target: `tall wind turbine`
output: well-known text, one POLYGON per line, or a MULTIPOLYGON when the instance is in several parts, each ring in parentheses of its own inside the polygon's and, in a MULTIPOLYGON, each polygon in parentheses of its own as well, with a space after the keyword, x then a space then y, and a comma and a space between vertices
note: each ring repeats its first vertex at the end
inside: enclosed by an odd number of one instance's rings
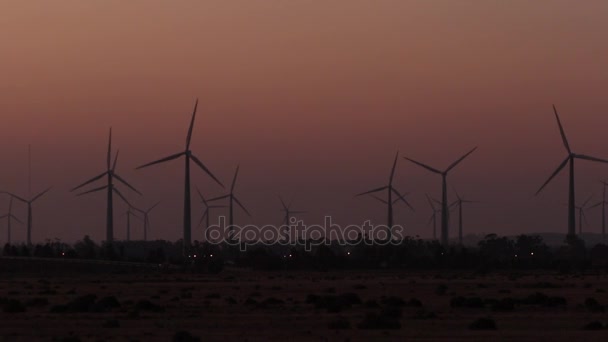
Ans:
POLYGON ((415 210, 413 208, 400 192, 393 186, 394 177, 398 159, 398 151, 395 156, 394 162, 392 166, 389 178, 388 185, 374 189, 355 195, 357 197, 376 193, 381 192, 386 190, 387 196, 386 200, 377 197, 375 198, 381 201, 387 205, 387 226, 389 229, 389 239, 392 238, 392 230, 394 226, 394 213, 393 206, 396 201, 403 201, 411 210, 415 210), (396 200, 393 200, 393 193, 397 196, 396 200))
POLYGON ((197 187, 197 191, 200 198, 205 208, 202 216, 200 220, 198 226, 200 227, 204 221, 205 223, 205 229, 209 229, 210 221, 211 209, 223 208, 227 207, 223 205, 210 205, 203 195, 202 194, 201 192, 197 187))
POLYGON ((190 149, 190 147, 193 130, 198 103, 198 99, 196 99, 192 116, 186 140, 185 150, 183 151, 155 161, 137 167, 137 169, 141 169, 153 165, 173 160, 185 156, 185 162, 184 193, 183 233, 184 252, 188 251, 191 246, 191 200, 190 177, 190 161, 192 160, 197 165, 215 181, 221 186, 224 187, 223 185, 198 158, 194 155, 190 149))
POLYGON ((555 106, 552 107, 558 124, 563 143, 568 155, 564 161, 560 164, 556 170, 540 188, 536 193, 537 196, 553 178, 558 175, 565 166, 569 163, 569 185, 568 208, 568 237, 574 237, 575 235, 576 218, 575 207, 575 174, 574 169, 575 159, 580 159, 604 163, 608 163, 608 160, 601 159, 585 155, 573 153, 571 149, 555 106))
POLYGON ((579 235, 582 234, 583 220, 587 225, 588 223, 585 213, 585 210, 590 209, 587 206, 591 200, 593 196, 592 194, 583 204, 579 206, 575 205, 575 208, 578 210, 579 214, 579 235))
POLYGON ((104 176, 107 177, 107 184, 103 186, 78 194, 78 196, 99 191, 106 190, 107 196, 106 225, 106 241, 109 243, 113 242, 114 238, 113 219, 113 194, 115 193, 129 205, 130 205, 128 201, 120 191, 116 187, 113 180, 115 179, 127 186, 131 190, 140 195, 142 194, 115 172, 117 164, 119 152, 116 153, 113 165, 111 164, 112 144, 112 130, 110 127, 109 136, 109 140, 107 156, 107 169, 106 171, 75 187, 70 191, 72 192, 98 180, 102 179, 104 176))
POLYGON ((11 236, 12 222, 13 218, 16 222, 23 223, 16 216, 12 214, 12 208, 13 198, 11 195, 9 202, 9 206, 8 213, 4 215, 0 216, 0 219, 7 218, 7 243, 11 245, 11 236))
POLYGON ((144 241, 147 241, 147 237, 148 229, 150 225, 149 215, 152 210, 157 207, 160 202, 161 201, 159 201, 151 207, 146 210, 142 210, 134 207, 133 209, 139 212, 143 215, 143 237, 144 241))
POLYGON ((603 185, 603 194, 602 201, 593 205, 593 206, 589 207, 589 209, 594 208, 600 206, 602 207, 602 235, 604 242, 606 239, 606 204, 608 204, 606 200, 606 190, 608 186, 608 183, 604 181, 600 181, 603 185))
POLYGON ((433 239, 437 241, 437 233, 436 235, 437 227, 437 213, 439 213, 442 211, 439 209, 437 209, 433 203, 433 201, 438 202, 437 200, 431 199, 429 195, 425 194, 430 207, 431 207, 432 213, 432 214, 427 225, 432 223, 433 225, 433 239))
POLYGON ((32 223, 32 204, 41 197, 48 192, 51 188, 46 189, 46 190, 27 200, 21 197, 9 192, 2 192, 11 196, 11 198, 15 198, 20 201, 21 201, 27 205, 27 245, 30 246, 32 245, 31 239, 32 223))
POLYGON ((460 163, 477 149, 477 146, 460 158, 451 164, 448 168, 443 171, 434 168, 422 163, 406 157, 404 158, 411 162, 432 172, 438 174, 442 176, 442 191, 441 214, 441 242, 443 246, 447 246, 449 242, 449 214, 447 192, 447 177, 450 171, 456 167, 460 163))
POLYGON ((456 193, 457 200, 453 202, 450 206, 451 207, 457 207, 459 212, 459 243, 461 247, 463 244, 463 204, 467 204, 478 203, 478 201, 475 201, 464 199, 460 196, 456 190, 457 189, 454 189, 455 195, 456 193))
POLYGON ((233 238, 234 224, 234 220, 233 216, 234 210, 234 203, 236 203, 247 215, 251 217, 251 215, 247 209, 243 205, 234 194, 234 191, 239 170, 238 164, 233 178, 233 180, 230 188, 230 192, 228 194, 210 199, 207 201, 212 202, 217 201, 223 199, 229 199, 229 238, 233 238))

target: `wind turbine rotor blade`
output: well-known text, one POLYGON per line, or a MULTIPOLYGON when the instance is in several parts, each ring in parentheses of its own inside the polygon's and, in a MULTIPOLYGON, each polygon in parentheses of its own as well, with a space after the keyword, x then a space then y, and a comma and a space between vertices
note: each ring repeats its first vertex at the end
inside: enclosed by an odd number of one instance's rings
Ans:
POLYGON ((0 219, 1 219, 5 218, 9 216, 10 215, 6 214, 1 216, 0 215, 0 219))
POLYGON ((444 174, 442 172, 438 170, 427 165, 412 159, 411 159, 407 157, 403 157, 407 160, 413 163, 430 171, 434 173, 440 174, 444 174))
POLYGON ((230 197, 230 196, 231 195, 228 194, 224 195, 213 198, 206 200, 209 202, 215 201, 223 199, 230 197))
POLYGON ((99 175, 94 177, 75 187, 70 190, 70 192, 72 192, 87 185, 96 181, 107 175, 108 172, 106 171, 99 175))
POLYGON ((195 155, 190 155, 191 159, 217 183, 223 188, 224 188, 224 186, 211 172, 195 155))
POLYGON ((308 212, 306 211, 293 211, 289 213, 293 214, 305 214, 308 212))
POLYGON ((589 196, 586 200, 581 207, 584 208, 586 207, 589 202, 590 202, 594 195, 593 194, 589 196))
POLYGON ((112 167, 112 172, 114 172, 117 166, 117 162, 119 154, 119 150, 117 150, 117 153, 116 153, 114 161, 112 167))
POLYGON ((186 149, 188 150, 190 146, 193 130, 194 123, 197 110, 198 102, 198 97, 195 102, 195 103, 192 116, 191 121, 188 132, 186 144, 186 149))
POLYGON ((588 209, 592 209, 600 206, 604 204, 604 202, 599 202, 589 207, 588 209))
POLYGON ((142 165, 136 168, 136 169, 140 169, 153 165, 176 159, 180 157, 185 154, 185 152, 182 152, 175 154, 158 160, 142 165))
POLYGON ((430 206, 433 210, 435 210, 435 206, 434 206, 432 201, 428 194, 425 194, 425 195, 430 206))
POLYGON ((146 211, 146 214, 150 213, 150 212, 158 206, 161 202, 162 201, 159 201, 157 202, 151 207, 146 211))
POLYGON ((564 145, 569 154, 571 154, 572 153, 566 136, 560 119, 557 111, 555 105, 553 105, 553 109, 559 128, 560 132, 563 142, 564 145))
POLYGON ((16 199, 25 203, 28 203, 28 201, 23 198, 20 197, 12 193, 5 191, 0 191, 0 194, 6 194, 16 199))
POLYGON ((415 210, 411 205, 404 197, 404 195, 401 195, 396 189, 391 187, 391 191, 395 193, 398 197, 397 201, 398 200, 399 200, 403 201, 414 213, 415 211, 415 210))
POLYGON ((132 206, 128 200, 126 198, 118 189, 114 188, 113 187, 113 191, 130 207, 132 207, 132 206))
POLYGON ((204 220, 208 214, 208 209, 206 209, 203 214, 199 222, 197 227, 199 227, 203 224, 204 220))
POLYGON ((604 163, 608 163, 608 160, 598 158, 585 155, 576 154, 575 157, 575 158, 592 161, 604 163))
POLYGON ((450 206, 447 207, 451 208, 457 205, 460 201, 461 200, 457 200, 452 203, 448 205, 450 206))
POLYGON ((196 186, 196 190, 198 194, 201 199, 202 203, 206 204, 204 205, 207 206, 208 206, 208 204, 206 200, 202 194, 199 188, 197 187, 196 186))
POLYGON ((34 202, 35 201, 44 195, 51 190, 52 187, 50 187, 48 188, 42 192, 40 193, 30 200, 30 202, 34 202))
POLYGON ((91 193, 101 191, 108 188, 108 185, 107 185, 92 189, 88 191, 77 194, 77 196, 80 196, 91 193))
POLYGON ((385 204, 387 204, 389 203, 385 200, 375 195, 371 194, 370 193, 370 197, 371 197, 385 204))
POLYGON ((248 216, 251 217, 251 214, 249 212, 238 199, 234 196, 233 195, 234 200, 241 209, 243 209, 248 216))
POLYGON ((142 195, 143 194, 136 189, 130 184, 125 180, 117 174, 114 174, 114 177, 129 188, 133 191, 140 195, 142 195))
POLYGON ((14 215, 13 214, 9 214, 10 217, 16 221, 21 224, 23 224, 23 222, 14 215))
POLYGON ((386 186, 383 186, 385 187, 382 187, 368 191, 355 195, 354 197, 357 197, 373 193, 381 191, 386 189, 390 187, 386 186))
POLYGON ((390 177, 389 182, 389 184, 392 184, 392 180, 393 182, 395 172, 398 159, 399 152, 397 152, 395 156, 394 162, 392 168, 390 177))
POLYGON ((240 164, 239 166, 238 164, 234 175, 233 180, 231 184, 231 187, 230 192, 233 193, 235 186, 237 178, 239 171, 240 164))
POLYGON ((284 210, 287 211, 289 210, 288 206, 286 204, 283 199, 279 194, 278 196, 279 198, 284 210))
POLYGON ((455 167, 465 159, 477 149, 479 147, 475 147, 470 151, 456 161, 452 164, 450 165, 446 171, 446 173, 453 169, 455 167))
POLYGON ((454 192, 456 195, 457 199, 462 200, 462 199, 457 191, 455 187, 452 187, 454 191, 454 192))
POLYGON ((549 178, 539 189, 536 193, 537 196, 551 181, 555 176, 557 176, 566 165, 570 159, 570 157, 567 157, 558 167, 556 170, 549 178))
POLYGON ((228 206, 224 205, 214 205, 216 206, 211 205, 213 206, 208 206, 209 209, 226 208, 228 206))

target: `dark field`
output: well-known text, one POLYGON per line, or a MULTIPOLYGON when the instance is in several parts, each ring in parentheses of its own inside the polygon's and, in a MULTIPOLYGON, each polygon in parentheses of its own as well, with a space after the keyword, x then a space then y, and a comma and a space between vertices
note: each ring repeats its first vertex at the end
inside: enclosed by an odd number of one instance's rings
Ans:
POLYGON ((608 277, 604 275, 562 275, 554 273, 499 273, 487 275, 450 272, 411 273, 407 272, 312 272, 268 273, 228 269, 217 275, 184 273, 134 272, 77 275, 67 272, 51 277, 29 272, 20 274, 3 272, 0 282, 0 295, 3 306, 0 329, 3 341, 78 341, 170 341, 190 334, 203 340, 230 341, 303 340, 309 341, 408 340, 414 339, 455 341, 467 339, 484 340, 607 340, 608 332, 605 324, 608 320, 608 277))

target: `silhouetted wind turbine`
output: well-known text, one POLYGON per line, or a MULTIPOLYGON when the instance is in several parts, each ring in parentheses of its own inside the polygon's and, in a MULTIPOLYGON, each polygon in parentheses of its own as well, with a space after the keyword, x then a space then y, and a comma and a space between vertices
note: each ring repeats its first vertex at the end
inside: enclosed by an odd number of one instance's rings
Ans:
POLYGON ((12 214, 12 210, 13 198, 12 195, 9 200, 9 204, 8 213, 4 215, 0 216, 0 219, 7 218, 7 243, 11 245, 11 236, 12 222, 13 218, 16 222, 23 223, 16 216, 12 214))
POLYGON ((203 195, 202 195, 201 191, 197 188, 198 193, 202 203, 203 203, 205 208, 202 216, 199 222, 198 227, 200 227, 204 221, 205 223, 205 229, 208 229, 210 222, 211 209, 221 208, 225 208, 227 206, 219 205, 210 205, 203 195))
POLYGON ((159 201, 151 207, 146 210, 142 210, 134 207, 133 209, 143 214, 143 235, 144 241, 147 241, 147 237, 148 229, 150 225, 149 215, 152 210, 156 207, 157 207, 160 202, 161 201, 159 201))
POLYGON ((28 200, 9 192, 3 192, 18 200, 23 202, 23 203, 27 204, 27 245, 30 246, 32 245, 31 239, 32 223, 32 204, 38 199, 48 192, 52 188, 49 188, 44 191, 40 193, 28 200))
POLYGON ((576 206, 575 204, 575 208, 579 211, 579 235, 582 234, 583 220, 588 226, 588 222, 586 218, 585 211, 586 209, 590 209, 587 206, 591 200, 593 196, 592 194, 581 206, 576 206))
POLYGON ((72 192, 98 180, 102 179, 105 175, 107 178, 107 184, 103 186, 78 194, 78 196, 99 191, 106 190, 107 192, 107 202, 106 225, 106 240, 109 244, 114 240, 113 219, 113 194, 115 193, 129 205, 129 202, 117 188, 114 182, 114 178, 125 185, 130 189, 140 195, 142 194, 115 172, 116 169, 119 152, 116 153, 113 165, 111 164, 112 144, 112 129, 110 128, 108 149, 107 156, 107 170, 101 174, 71 189, 72 192))
POLYGON ((436 227, 436 223, 437 213, 441 213, 441 210, 437 209, 433 203, 433 201, 439 202, 435 200, 430 198, 428 194, 425 194, 426 197, 430 207, 431 207, 433 213, 429 220, 428 224, 427 225, 432 223, 433 225, 433 239, 437 241, 436 227))
POLYGON ((450 165, 445 171, 441 171, 422 163, 412 159, 405 157, 405 159, 434 173, 438 174, 442 176, 442 191, 441 214, 441 242, 443 246, 447 246, 449 241, 449 214, 447 192, 447 177, 450 171, 454 168, 467 157, 477 149, 477 146, 450 165))
POLYGON ((568 209, 568 237, 572 237, 575 236, 575 186, 574 163, 575 159, 580 159, 605 163, 608 163, 608 160, 601 159, 584 155, 573 153, 567 139, 556 108, 553 105, 553 110, 557 121, 564 146, 568 153, 568 155, 564 161, 560 164, 556 170, 540 188, 536 193, 537 196, 551 180, 560 173, 563 168, 569 163, 569 186, 568 209))
POLYGON ((462 247, 463 243, 463 204, 479 203, 478 201, 474 201, 468 200, 461 198, 455 188, 454 191, 457 197, 457 200, 453 202, 450 206, 451 207, 458 207, 459 215, 459 243, 462 247))
POLYGON ((407 200, 399 192, 393 185, 393 183, 398 157, 399 152, 397 152, 395 156, 394 162, 390 173, 388 185, 368 191, 355 195, 355 197, 372 194, 386 190, 387 194, 387 200, 374 196, 378 200, 382 201, 383 203, 387 205, 387 226, 389 229, 389 239, 393 238, 392 237, 392 230, 394 226, 394 213, 393 206, 398 200, 402 201, 412 210, 414 210, 407 200), (397 199, 393 201, 393 194, 397 195, 397 199))
POLYGON ((602 201, 590 207, 589 208, 589 209, 594 208, 600 206, 602 207, 602 236, 605 241, 606 237, 606 210, 605 212, 607 202, 606 199, 606 188, 608 187, 608 183, 604 181, 600 181, 603 185, 603 194, 602 201))
POLYGON ((143 220, 144 219, 138 216, 137 216, 133 210, 137 211, 141 211, 140 210, 130 205, 129 205, 127 210, 123 215, 127 217, 126 224, 126 241, 130 241, 131 239, 131 216, 132 216, 141 220, 143 220))
POLYGON ((208 202, 211 202, 227 198, 229 199, 229 238, 233 238, 234 222, 233 216, 234 210, 234 202, 236 202, 239 207, 249 216, 251 217, 251 215, 247 209, 243 205, 234 194, 234 191, 239 170, 238 164, 233 178, 233 179, 229 193, 225 195, 213 198, 208 200, 208 202))
POLYGON ((288 206, 283 199, 279 194, 279 198, 283 208, 280 210, 285 213, 284 220, 284 226, 288 227, 290 225, 292 217, 297 214, 302 214, 306 213, 306 211, 302 211, 292 210, 291 208, 292 202, 291 200, 288 206))
POLYGON ((184 193, 183 237, 184 254, 190 249, 191 243, 191 200, 190 177, 190 161, 192 160, 197 165, 215 181, 221 186, 224 187, 223 185, 198 158, 194 155, 190 149, 190 147, 193 130, 198 103, 198 99, 197 98, 194 108, 186 140, 186 147, 184 151, 169 156, 143 165, 136 168, 137 169, 141 169, 153 165, 173 160, 185 156, 185 162, 184 193))

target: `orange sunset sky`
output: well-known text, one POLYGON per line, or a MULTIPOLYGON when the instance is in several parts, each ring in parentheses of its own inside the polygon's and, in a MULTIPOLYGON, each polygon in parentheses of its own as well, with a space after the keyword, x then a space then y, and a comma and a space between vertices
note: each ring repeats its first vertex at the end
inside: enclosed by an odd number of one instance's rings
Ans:
MULTIPOLYGON (((146 207, 161 199, 163 204, 151 216, 150 238, 179 239, 182 231, 183 164, 178 161, 135 172, 136 166, 182 150, 195 97, 200 99, 192 149, 224 183, 229 183, 237 163, 241 165, 237 194, 254 216, 250 219, 238 214, 235 223, 278 224, 282 219, 277 193, 294 200, 294 209, 310 211, 301 218, 310 223, 321 223, 324 215, 332 215, 335 223, 386 222, 384 205, 352 195, 386 184, 395 151, 442 169, 476 145, 480 148, 451 174, 449 180, 465 197, 485 202, 465 209, 465 233, 566 232, 567 173, 561 174, 538 198, 532 195, 566 156, 550 105, 556 104, 574 151, 608 159, 608 39, 608 0, 539 0, 393 0, 258 0, 162 0, 0 0, 0 188, 27 195, 27 145, 32 144, 32 184, 34 193, 52 185, 54 190, 34 205, 34 242, 54 237, 73 242, 87 234, 99 242, 105 237, 105 196, 101 193, 76 198, 69 189, 104 170, 108 128, 114 127, 114 146, 121 149, 118 172, 144 193, 143 198, 128 194, 136 205, 146 207)), ((412 235, 430 237, 432 228, 425 226, 431 213, 423 194, 440 195, 440 178, 400 159, 395 186, 410 194, 415 214, 398 205, 396 219, 412 235)), ((608 178, 608 165, 580 161, 577 165, 577 200, 601 196, 600 178, 608 178)), ((224 194, 201 170, 193 169, 193 182, 209 196, 224 194)), ((588 231, 600 232, 599 209, 588 212, 588 231)), ((115 215, 115 238, 125 239, 125 216, 115 215)), ((14 227, 14 240, 25 240, 25 227, 14 227)), ((25 206, 15 203, 15 214, 25 220, 25 206)), ((0 216, 8 209, 8 196, 0 198, 0 216)), ((0 222, 0 241, 6 241, 6 222, 0 222)), ((132 237, 142 237, 140 223, 133 226, 132 237)), ((193 223, 198 223, 202 209, 194 208, 193 223)), ((121 213, 127 208, 117 200, 115 210, 121 213)), ((450 236, 456 237, 454 214, 450 236)), ((201 229, 196 229, 192 238, 201 239, 201 229)))

